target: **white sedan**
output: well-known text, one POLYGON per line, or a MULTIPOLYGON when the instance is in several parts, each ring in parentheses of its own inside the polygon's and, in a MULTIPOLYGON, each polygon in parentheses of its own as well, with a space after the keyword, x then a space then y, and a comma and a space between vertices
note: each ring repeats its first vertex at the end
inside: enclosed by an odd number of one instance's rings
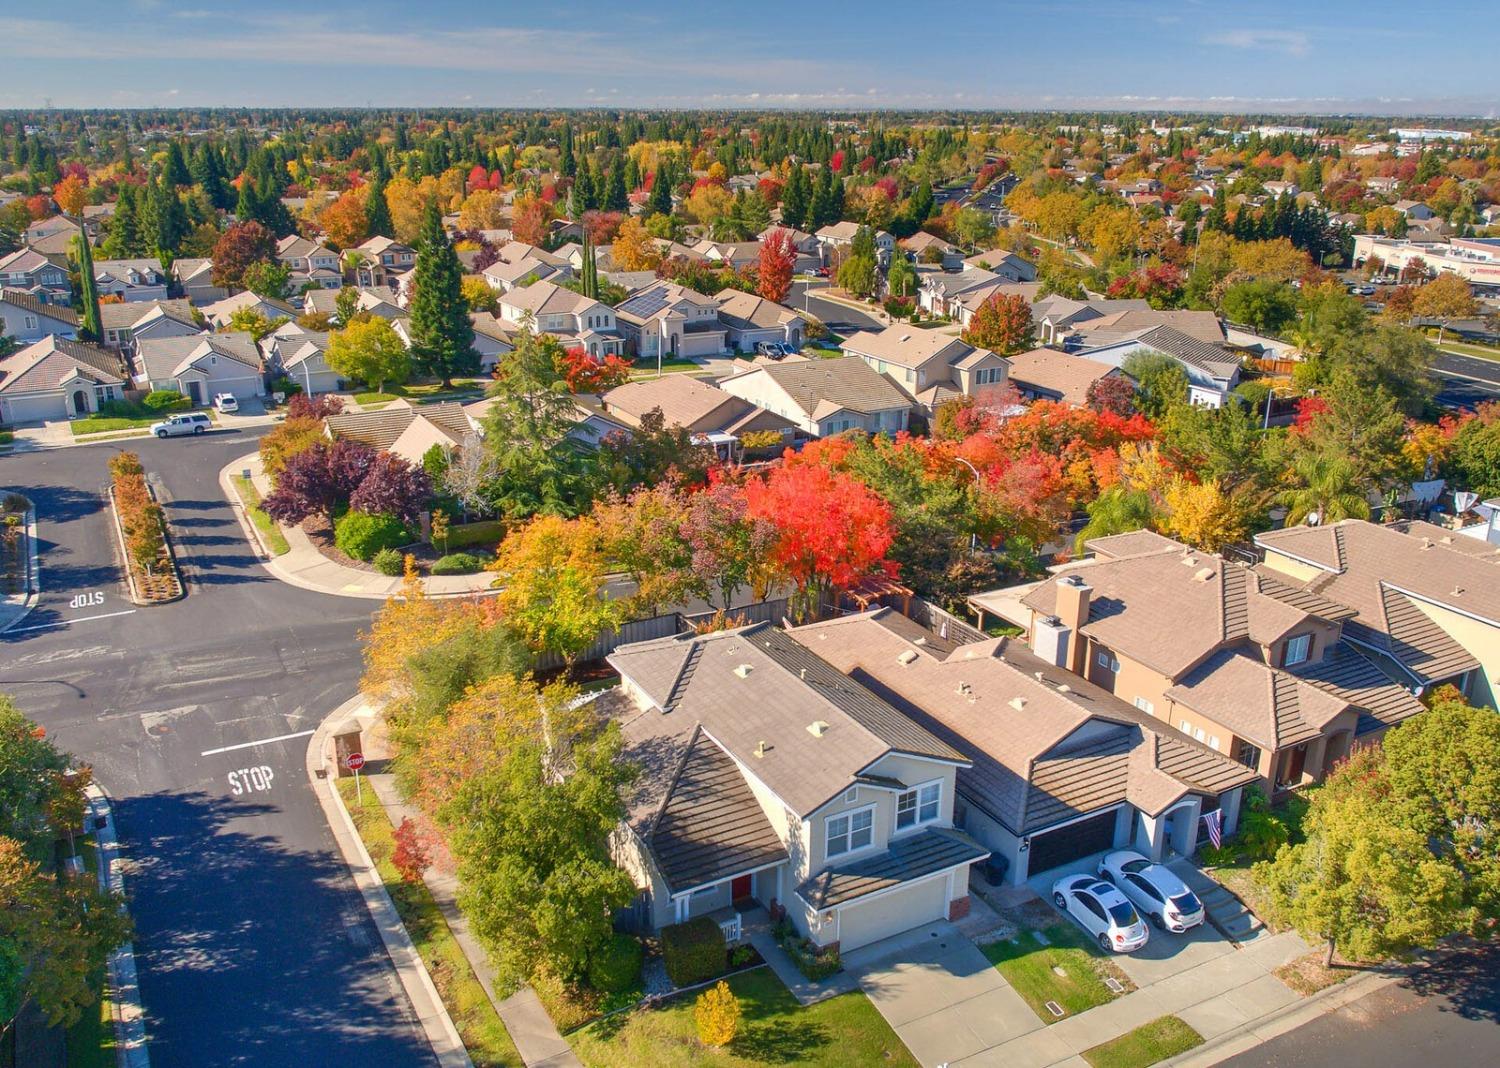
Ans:
POLYGON ((1055 883, 1053 889, 1053 903, 1088 932, 1105 952, 1127 953, 1142 948, 1149 940, 1149 931, 1134 907, 1117 888, 1087 873, 1063 877, 1055 883))
POLYGON ((1104 857, 1099 866, 1099 875, 1113 883, 1157 928, 1182 933, 1205 922, 1204 905, 1178 876, 1164 866, 1152 863, 1139 853, 1127 850, 1113 852, 1104 857))

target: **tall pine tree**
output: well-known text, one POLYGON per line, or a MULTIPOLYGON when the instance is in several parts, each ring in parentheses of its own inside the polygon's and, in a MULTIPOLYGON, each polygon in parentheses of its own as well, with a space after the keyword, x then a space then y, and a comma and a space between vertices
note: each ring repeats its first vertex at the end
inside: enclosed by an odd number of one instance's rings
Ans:
POLYGON ((99 298, 91 249, 86 234, 80 232, 72 239, 73 256, 79 276, 79 297, 81 312, 81 324, 87 340, 98 342, 102 340, 101 320, 99 306, 99 298))
POLYGON ((369 186, 365 206, 368 232, 373 236, 394 237, 394 230, 386 194, 386 181, 383 175, 378 172, 369 186))
POLYGON ((419 238, 410 309, 411 351, 415 364, 425 374, 440 378, 444 387, 450 387, 454 374, 471 373, 478 371, 478 358, 473 349, 473 329, 468 304, 461 291, 463 268, 444 231, 436 201, 428 201, 419 238))
POLYGON ((120 185, 114 214, 112 218, 108 235, 103 245, 103 249, 108 259, 123 259, 136 257, 144 254, 137 203, 136 187, 127 182, 120 185))

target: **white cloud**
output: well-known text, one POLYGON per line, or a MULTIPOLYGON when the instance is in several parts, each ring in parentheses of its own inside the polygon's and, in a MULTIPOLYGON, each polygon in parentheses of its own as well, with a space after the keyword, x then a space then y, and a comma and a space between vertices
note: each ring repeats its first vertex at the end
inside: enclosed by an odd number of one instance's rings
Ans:
POLYGON ((1269 29, 1238 28, 1210 34, 1203 39, 1205 44, 1244 49, 1277 51, 1292 56, 1302 56, 1308 54, 1310 43, 1307 34, 1300 31, 1269 29))

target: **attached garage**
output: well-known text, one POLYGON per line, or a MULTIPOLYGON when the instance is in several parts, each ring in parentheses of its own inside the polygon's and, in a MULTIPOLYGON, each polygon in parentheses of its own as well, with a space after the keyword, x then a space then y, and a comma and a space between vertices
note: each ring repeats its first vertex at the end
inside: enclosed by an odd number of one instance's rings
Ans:
POLYGON ((943 874, 881 895, 870 901, 849 905, 840 910, 838 934, 841 952, 846 952, 934 921, 947 918, 947 875, 943 874))
POLYGON ((1113 808, 1053 830, 1034 835, 1030 838, 1028 877, 1037 875, 1054 868, 1112 848, 1114 842, 1117 814, 1113 808))

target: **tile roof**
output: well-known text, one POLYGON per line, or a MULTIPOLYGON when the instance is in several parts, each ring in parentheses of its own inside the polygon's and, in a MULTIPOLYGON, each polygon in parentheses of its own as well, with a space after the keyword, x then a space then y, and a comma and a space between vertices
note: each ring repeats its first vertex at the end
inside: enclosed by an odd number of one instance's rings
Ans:
POLYGON ((36 315, 46 317, 73 326, 78 326, 78 316, 70 307, 46 303, 32 293, 14 289, 4 289, 0 294, 0 302, 21 308, 36 315))
POLYGON ((1254 772, 1192 740, 1091 683, 1040 659, 1021 643, 1002 638, 944 650, 927 631, 888 608, 793 629, 789 634, 970 757, 971 767, 958 769, 958 785, 968 800, 1016 833, 1137 797, 1153 814, 1189 790, 1215 794, 1254 779, 1254 772))
POLYGON ((719 305, 720 320, 736 329, 772 329, 781 327, 800 318, 793 310, 783 305, 740 290, 725 290, 715 298, 719 305))
POLYGON ((1240 359, 1222 344, 1202 341, 1170 326, 1157 326, 1139 333, 1135 339, 1157 351, 1163 352, 1216 377, 1229 377, 1239 365, 1240 359))
POLYGON ((824 360, 789 361, 761 366, 746 374, 764 374, 782 388, 796 405, 811 417, 820 418, 820 411, 826 414, 841 410, 869 413, 912 406, 912 399, 887 378, 875 371, 860 357, 851 356, 824 360))
POLYGON ((1235 649, 1222 649, 1197 666, 1164 693, 1170 699, 1209 717, 1237 735, 1269 751, 1317 738, 1327 724, 1350 706, 1333 691, 1318 687, 1287 672, 1271 668, 1259 660, 1235 649))
POLYGON ((196 330, 201 329, 193 317, 192 304, 184 298, 138 302, 100 304, 101 329, 116 330, 134 328, 148 318, 155 319, 163 316, 196 330))
POLYGON ((843 863, 837 862, 797 886, 796 893, 811 907, 818 910, 836 907, 880 891, 987 857, 990 852, 960 831, 944 828, 929 829, 889 841, 887 852, 866 859, 843 863))
POLYGON ((348 438, 378 449, 388 449, 412 424, 420 419, 430 424, 455 444, 460 444, 474 431, 461 404, 450 402, 418 406, 399 400, 378 411, 338 414, 327 417, 326 422, 330 435, 336 438, 348 438))
POLYGON ((1015 354, 1007 358, 1011 363, 1010 380, 1017 388, 1056 395, 1061 402, 1077 407, 1086 405, 1090 387, 1098 380, 1121 373, 1114 365, 1064 353, 1057 350, 1041 348, 1015 354))
POLYGON ((918 368, 940 357, 948 364, 954 364, 977 354, 989 354, 989 350, 977 349, 953 335, 934 330, 925 330, 911 325, 897 324, 878 331, 862 330, 848 337, 840 346, 846 353, 869 357, 908 368, 918 368))
POLYGON ((654 409, 660 409, 666 426, 680 426, 698 432, 722 431, 731 433, 747 419, 760 416, 783 427, 792 427, 791 423, 741 398, 725 392, 691 375, 671 374, 654 379, 646 379, 625 383, 604 393, 601 398, 606 411, 631 425, 639 425, 641 418, 654 409))
POLYGON ((1225 341, 1224 330, 1216 314, 1211 311, 1181 310, 1160 310, 1147 308, 1116 311, 1098 318, 1078 323, 1075 329, 1087 335, 1124 334, 1165 326, 1196 340, 1220 347, 1225 341))
POLYGON ((263 365, 259 349, 252 334, 246 332, 232 332, 221 334, 203 333, 172 337, 143 339, 139 344, 136 357, 139 364, 150 380, 161 380, 171 378, 181 373, 198 360, 211 354, 221 356, 257 371, 261 370, 263 365))
POLYGON ((525 288, 514 290, 499 297, 500 305, 531 312, 535 316, 546 314, 581 314, 596 306, 599 302, 547 281, 539 281, 525 288))
POLYGON ((1383 726, 1392 725, 1424 710, 1422 703, 1405 687, 1396 682, 1350 643, 1340 642, 1326 653, 1323 659, 1304 663, 1289 670, 1299 678, 1358 708, 1361 712, 1383 726))
POLYGON ((682 635, 623 646, 607 656, 609 663, 663 711, 652 714, 700 726, 719 744, 799 815, 806 816, 846 789, 856 774, 889 753, 899 752, 962 764, 964 756, 853 680, 846 677, 777 628, 765 623, 706 635, 682 635), (818 721, 827 725, 820 736, 808 729, 818 721))
POLYGON ((95 384, 121 384, 124 380, 120 360, 115 354, 93 345, 63 339, 55 335, 50 335, 0 360, 0 391, 15 394, 57 389, 76 372, 95 384))

